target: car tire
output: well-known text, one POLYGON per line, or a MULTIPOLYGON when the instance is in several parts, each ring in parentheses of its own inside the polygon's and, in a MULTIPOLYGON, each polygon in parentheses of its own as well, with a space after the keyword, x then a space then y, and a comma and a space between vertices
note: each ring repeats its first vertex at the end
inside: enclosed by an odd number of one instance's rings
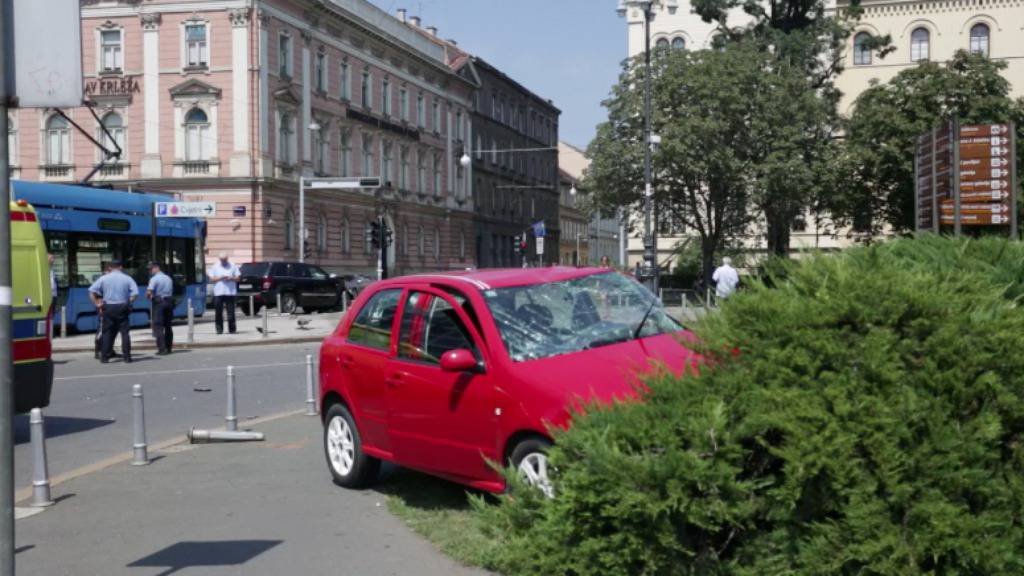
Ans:
POLYGON ((537 488, 549 498, 554 496, 547 456, 552 444, 548 439, 538 436, 525 439, 517 444, 510 454, 509 462, 527 484, 537 488))
POLYGON ((340 486, 353 489, 367 486, 377 478, 381 463, 379 459, 366 455, 363 451, 360 434, 348 409, 343 404, 334 404, 329 409, 324 420, 324 449, 328 467, 335 483, 340 486))
POLYGON ((281 309, 278 313, 287 314, 292 314, 297 312, 298 308, 298 304, 294 294, 288 293, 283 293, 281 296, 281 309))

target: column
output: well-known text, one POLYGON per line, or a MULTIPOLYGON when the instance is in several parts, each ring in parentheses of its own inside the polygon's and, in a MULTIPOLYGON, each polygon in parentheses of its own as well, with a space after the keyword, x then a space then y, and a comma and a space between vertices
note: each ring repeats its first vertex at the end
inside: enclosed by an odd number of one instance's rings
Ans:
POLYGON ((250 149, 250 108, 249 63, 248 59, 249 45, 250 8, 235 8, 229 10, 229 16, 232 26, 232 104, 233 146, 230 161, 230 176, 250 177, 251 166, 250 149))
POLYGON ((302 140, 302 160, 305 165, 303 169, 304 174, 309 169, 308 175, 312 175, 311 168, 311 146, 312 142, 310 126, 312 120, 311 107, 311 94, 310 43, 313 37, 304 31, 302 37, 303 41, 302 54, 302 120, 303 124, 301 128, 302 140))
POLYGON ((160 103, 159 50, 159 27, 161 19, 161 13, 142 13, 140 17, 143 34, 143 54, 144 148, 140 169, 142 178, 160 178, 162 174, 162 164, 160 152, 160 103))

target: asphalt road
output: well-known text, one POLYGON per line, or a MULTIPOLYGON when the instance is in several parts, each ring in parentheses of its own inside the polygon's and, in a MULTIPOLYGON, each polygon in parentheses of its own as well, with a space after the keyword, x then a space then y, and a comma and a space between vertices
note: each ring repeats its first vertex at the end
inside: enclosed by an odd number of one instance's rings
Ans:
MULTIPOLYGON (((226 405, 225 366, 235 366, 237 409, 240 428, 244 428, 246 419, 274 414, 303 407, 305 399, 305 354, 312 354, 316 362, 319 343, 178 351, 167 357, 154 356, 151 352, 136 353, 132 364, 124 364, 115 359, 105 366, 92 358, 92 354, 63 354, 55 357, 55 379, 50 407, 45 409, 48 460, 51 477, 130 451, 132 447, 132 384, 142 384, 144 389, 147 441, 151 445, 185 434, 192 427, 218 427, 223 425, 226 405)), ((18 489, 30 486, 32 466, 27 415, 15 416, 15 484, 18 489)))

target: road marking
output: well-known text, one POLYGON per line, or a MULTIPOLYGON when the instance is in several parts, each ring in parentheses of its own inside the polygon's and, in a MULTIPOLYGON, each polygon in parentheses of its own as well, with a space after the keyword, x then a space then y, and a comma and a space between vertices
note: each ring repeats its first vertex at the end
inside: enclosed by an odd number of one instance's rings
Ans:
MULTIPOLYGON (((204 372, 209 371, 224 371, 227 367, 221 366, 218 367, 172 370, 162 370, 158 372, 109 373, 105 374, 76 376, 55 377, 53 381, 61 381, 91 379, 107 379, 113 377, 132 377, 175 374, 204 372)), ((278 363, 255 365, 239 365, 235 366, 235 370, 278 367, 293 366, 304 366, 304 362, 296 363, 278 363)))
POLYGON ((39 513, 43 512, 46 508, 38 507, 15 507, 15 519, 18 520, 24 519, 39 513))

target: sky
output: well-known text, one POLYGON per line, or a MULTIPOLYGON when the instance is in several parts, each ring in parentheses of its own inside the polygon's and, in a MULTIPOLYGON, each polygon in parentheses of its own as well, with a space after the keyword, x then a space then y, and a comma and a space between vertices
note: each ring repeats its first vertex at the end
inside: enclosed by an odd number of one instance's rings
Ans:
POLYGON ((423 26, 437 26, 441 37, 456 40, 461 48, 484 59, 538 95, 552 100, 561 111, 560 139, 579 147, 585 147, 594 136, 596 125, 607 117, 601 105, 617 79, 620 62, 626 57, 626 30, 624 21, 616 14, 616 0, 370 0, 393 15, 398 8, 407 8, 410 16, 421 15, 423 26))

